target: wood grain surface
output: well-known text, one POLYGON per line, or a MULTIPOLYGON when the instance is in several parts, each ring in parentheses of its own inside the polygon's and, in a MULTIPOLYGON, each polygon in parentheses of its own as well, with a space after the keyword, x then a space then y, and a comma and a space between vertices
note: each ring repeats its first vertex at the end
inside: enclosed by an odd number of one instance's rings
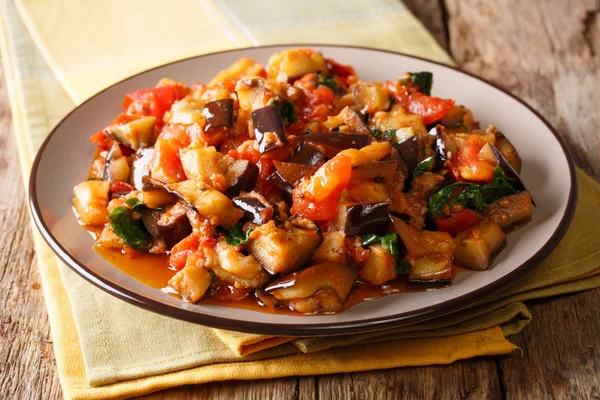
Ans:
MULTIPOLYGON (((578 165, 598 179, 600 174, 600 1, 532 0, 528 1, 508 0, 404 0, 406 4, 449 52, 460 68, 492 81, 524 99, 549 120, 568 144, 578 165)), ((444 366, 393 369, 380 371, 246 382, 235 381, 183 387, 147 395, 146 399, 407 399, 433 398, 456 399, 543 399, 600 398, 600 289, 527 303, 534 317, 530 326, 510 340, 523 350, 507 357, 471 359, 444 366)), ((4 79, 0 77, 0 186, 2 190, 0 204, 0 398, 31 399, 50 399, 61 398, 46 313, 40 288, 23 188, 14 141, 11 132, 11 120, 4 79)))

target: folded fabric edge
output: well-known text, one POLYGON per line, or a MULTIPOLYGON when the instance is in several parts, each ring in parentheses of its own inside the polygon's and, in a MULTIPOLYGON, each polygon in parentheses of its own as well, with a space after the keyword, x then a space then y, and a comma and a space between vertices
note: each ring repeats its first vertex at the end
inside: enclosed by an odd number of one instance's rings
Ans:
POLYGON ((340 373, 344 373, 411 366, 438 365, 449 364, 458 360, 480 356, 506 355, 518 348, 505 339, 498 327, 486 330, 458 336, 430 339, 414 339, 409 342, 401 341, 374 344, 362 346, 359 356, 352 348, 329 350, 314 354, 303 354, 283 357, 273 360, 253 361, 242 363, 228 363, 204 366, 178 372, 121 382, 96 388, 76 387, 69 387, 68 397, 73 399, 108 398, 115 398, 145 394, 175 386, 227 380, 245 380, 340 373), (438 349, 448 349, 442 354, 438 349))

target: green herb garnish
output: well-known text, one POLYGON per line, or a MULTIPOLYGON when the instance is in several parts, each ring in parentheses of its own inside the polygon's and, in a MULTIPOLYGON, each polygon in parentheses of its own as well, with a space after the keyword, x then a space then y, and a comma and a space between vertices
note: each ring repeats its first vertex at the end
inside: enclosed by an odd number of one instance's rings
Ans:
POLYGON ((380 236, 373 234, 369 234, 362 237, 362 246, 368 246, 373 244, 380 243, 382 247, 389 251, 396 260, 396 269, 398 274, 408 274, 411 268, 411 264, 407 262, 403 261, 402 253, 400 249, 400 245, 397 234, 393 233, 384 236, 380 236))
POLYGON ((395 129, 389 129, 384 132, 377 128, 373 128, 372 130, 371 128, 372 134, 377 140, 385 140, 389 141, 393 144, 394 144, 398 142, 395 129))
POLYGON ((323 85, 328 87, 335 92, 336 88, 336 84, 334 78, 327 78, 320 74, 318 74, 317 77, 316 87, 323 85))
POLYGON ((234 228, 230 230, 226 230, 222 228, 217 228, 217 233, 223 233, 225 237, 226 243, 230 245, 235 247, 246 244, 253 229, 250 229, 244 233, 240 224, 237 224, 234 228))
POLYGON ((435 156, 432 156, 427 158, 422 161, 413 169, 412 176, 415 177, 420 175, 427 171, 429 171, 433 164, 435 160, 435 156))
POLYGON ((401 80, 401 84, 405 84, 411 82, 413 86, 417 86, 418 91, 427 95, 430 95, 433 82, 433 75, 431 72, 423 71, 421 72, 409 72, 411 78, 405 78, 401 80))
POLYGON ((430 215, 434 216, 442 212, 447 204, 451 206, 455 204, 460 204, 467 208, 479 211, 487 207, 495 201, 503 197, 517 192, 505 174, 500 166, 495 166, 493 173, 493 179, 488 184, 482 185, 466 182, 457 182, 449 185, 443 188, 430 197, 429 202, 429 211, 430 215), (454 200, 451 200, 455 189, 462 186, 467 186, 454 200))
POLYGON ((297 120, 297 116, 295 106, 291 101, 284 99, 280 102, 278 99, 274 99, 271 104, 275 105, 278 109, 280 114, 284 122, 289 124, 293 123, 297 120))
MULTIPOLYGON (((114 233, 120 238, 122 239, 123 243, 137 250, 147 250, 151 245, 151 235, 146 229, 141 219, 135 219, 131 216, 133 210, 125 206, 119 206, 112 210, 108 217, 109 221, 114 233)), ((136 207, 139 204, 144 204, 142 203, 136 203, 136 207)))

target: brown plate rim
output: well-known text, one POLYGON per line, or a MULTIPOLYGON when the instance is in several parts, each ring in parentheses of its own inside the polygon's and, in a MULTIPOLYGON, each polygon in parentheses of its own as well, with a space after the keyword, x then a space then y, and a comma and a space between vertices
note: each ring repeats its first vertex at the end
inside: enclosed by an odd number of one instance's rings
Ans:
POLYGON ((442 63, 411 55, 393 51, 360 46, 303 43, 301 44, 280 44, 233 49, 194 56, 157 66, 128 77, 105 88, 88 99, 71 111, 57 124, 46 138, 38 151, 30 172, 29 191, 29 204, 35 224, 46 242, 60 259, 83 278, 108 293, 138 307, 167 316, 211 327, 254 333, 285 336, 327 336, 360 333, 385 329, 421 322, 461 310, 486 297, 492 296, 518 280, 547 257, 564 236, 573 218, 577 201, 577 189, 578 185, 574 161, 568 148, 558 133, 542 115, 521 99, 495 84, 472 74, 442 63), (557 227, 548 241, 531 257, 508 274, 493 282, 473 291, 440 304, 429 306, 416 310, 389 316, 358 321, 341 322, 328 324, 309 324, 305 323, 283 324, 258 322, 208 315, 164 304, 130 291, 108 281, 92 271, 68 252, 53 235, 43 219, 36 192, 36 180, 39 163, 46 147, 66 119, 86 103, 107 90, 139 75, 168 65, 212 55, 263 48, 284 47, 323 47, 357 49, 399 55, 427 62, 450 69, 484 82, 504 93, 523 105, 547 126, 561 146, 568 163, 571 183, 566 209, 557 227))

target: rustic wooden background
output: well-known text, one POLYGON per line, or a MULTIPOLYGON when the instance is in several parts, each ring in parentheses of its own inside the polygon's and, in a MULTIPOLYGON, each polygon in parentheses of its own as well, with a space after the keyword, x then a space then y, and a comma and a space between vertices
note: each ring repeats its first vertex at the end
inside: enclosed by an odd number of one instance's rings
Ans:
MULTIPOLYGON (((494 0, 404 0, 409 7, 449 52, 461 68, 492 81, 521 97, 539 111, 556 127, 571 149, 578 165, 598 179, 600 174, 600 1, 594 0, 494 0)), ((524 351, 506 357, 470 359, 445 366, 437 366, 249 382, 228 382, 178 388, 149 395, 147 399, 180 398, 218 399, 294 399, 473 398, 477 399, 550 398, 600 398, 600 289, 527 303, 535 319, 522 333, 510 339, 524 351)), ((62 397, 55 366, 51 338, 34 255, 28 214, 15 145, 11 132, 11 118, 4 79, 0 79, 0 268, 0 397, 20 399, 53 399, 62 397)))

